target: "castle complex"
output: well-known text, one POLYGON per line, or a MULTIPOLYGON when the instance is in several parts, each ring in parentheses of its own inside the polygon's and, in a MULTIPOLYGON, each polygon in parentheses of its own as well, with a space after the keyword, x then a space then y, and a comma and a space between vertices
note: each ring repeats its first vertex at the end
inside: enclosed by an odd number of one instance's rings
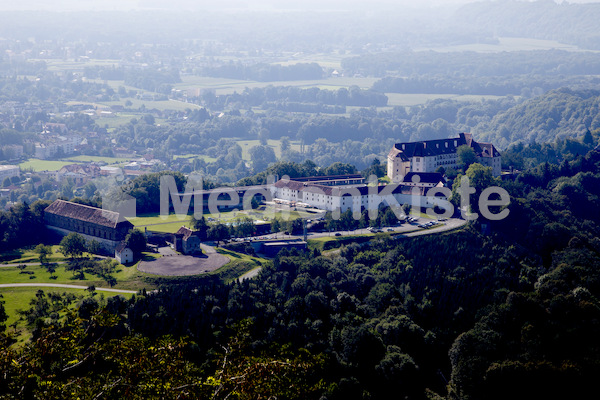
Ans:
POLYGON ((460 165, 457 150, 460 146, 466 145, 473 149, 477 158, 477 162, 485 166, 491 167, 494 176, 501 176, 501 156, 497 149, 490 143, 475 142, 470 133, 460 133, 458 138, 454 138, 414 142, 396 143, 388 155, 387 166, 387 174, 392 181, 397 183, 405 181, 404 177, 410 172, 421 173, 435 172, 440 167, 457 169, 460 165))

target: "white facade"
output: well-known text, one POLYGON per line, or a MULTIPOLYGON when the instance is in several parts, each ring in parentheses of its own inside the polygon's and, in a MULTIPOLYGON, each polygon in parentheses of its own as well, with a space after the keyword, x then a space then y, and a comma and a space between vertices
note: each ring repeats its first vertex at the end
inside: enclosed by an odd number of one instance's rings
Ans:
POLYGON ((134 261, 133 252, 130 248, 126 247, 121 249, 119 246, 115 251, 115 258, 118 262, 122 264, 126 264, 130 263, 134 261))
POLYGON ((480 143, 473 140, 471 134, 461 133, 458 138, 425 141, 419 142, 397 143, 388 154, 387 174, 393 182, 402 182, 405 175, 411 172, 435 172, 439 167, 457 169, 460 165, 457 150, 461 145, 468 145, 475 151, 477 162, 483 165, 492 167, 493 176, 501 176, 501 155, 491 143, 480 143))
POLYGON ((316 208, 328 211, 339 211, 343 213, 349 209, 355 212, 360 212, 365 209, 370 210, 377 210, 381 204, 393 206, 397 205, 409 204, 414 207, 431 208, 437 205, 444 208, 449 204, 447 198, 439 192, 436 193, 437 188, 430 192, 431 187, 412 187, 394 184, 373 187, 363 186, 330 187, 319 185, 280 180, 271 187, 272 195, 275 201, 280 200, 287 202, 300 202, 316 208))
POLYGON ((20 170, 19 166, 13 165, 0 165, 0 185, 4 179, 13 177, 14 176, 20 176, 20 170))
POLYGON ((78 136, 73 135, 69 136, 55 136, 47 138, 44 143, 37 143, 35 146, 35 158, 44 159, 54 157, 61 149, 63 154, 68 155, 74 153, 77 146, 81 144, 81 138, 78 136))

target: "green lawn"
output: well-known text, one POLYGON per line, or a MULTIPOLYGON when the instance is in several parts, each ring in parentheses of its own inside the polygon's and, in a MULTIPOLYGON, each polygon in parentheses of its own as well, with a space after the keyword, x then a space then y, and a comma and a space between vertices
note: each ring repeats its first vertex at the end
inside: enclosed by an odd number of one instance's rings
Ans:
MULTIPOLYGON (((88 286, 93 285, 99 287, 110 287, 102 278, 92 274, 84 273, 85 279, 74 279, 74 273, 66 270, 66 264, 57 264, 54 274, 50 274, 45 267, 36 265, 30 265, 21 270, 17 267, 4 267, 0 268, 0 283, 4 284, 21 283, 53 283, 88 286), (56 276, 56 279, 51 279, 50 276, 56 276)), ((144 276, 133 267, 126 267, 120 266, 113 275, 117 279, 117 283, 114 287, 115 289, 134 290, 138 290, 144 287, 142 283, 137 281, 144 276)), ((148 289, 150 285, 145 285, 148 289)))
MULTIPOLYGON (((214 89, 217 95, 230 94, 236 92, 241 93, 246 87, 251 88, 263 88, 271 85, 275 86, 291 86, 303 88, 320 87, 329 87, 335 90, 342 87, 347 88, 354 85, 366 89, 371 87, 378 78, 333 77, 317 80, 291 81, 261 82, 220 78, 216 78, 193 76, 182 76, 182 82, 174 85, 175 89, 214 89)), ((333 66, 337 68, 337 60, 327 60, 322 63, 333 66)))
MULTIPOLYGON (((39 262, 39 257, 38 253, 33 250, 33 248, 29 248, 27 249, 20 249, 16 250, 6 253, 0 254, 0 258, 1 264, 31 263, 39 262)), ((56 245, 51 246, 52 250, 52 254, 48 255, 47 260, 49 262, 60 262, 65 260, 65 256, 60 252, 60 246, 56 245)), ((84 256, 93 256, 92 254, 88 253, 83 253, 84 256)))
POLYGON ((310 250, 316 249, 320 251, 330 250, 331 249, 340 247, 344 244, 348 244, 353 242, 357 242, 361 243, 370 240, 374 237, 374 234, 367 234, 363 235, 339 236, 328 236, 310 239, 308 239, 307 243, 310 250))
POLYGON ((105 162, 108 164, 114 164, 121 163, 129 161, 129 159, 125 158, 111 157, 107 157, 87 155, 80 155, 78 156, 74 156, 66 158, 64 160, 76 162, 105 162))
MULTIPOLYGON (((6 324, 8 332, 18 332, 16 345, 19 346, 25 343, 29 338, 31 334, 27 330, 24 321, 19 321, 20 317, 18 311, 24 311, 30 308, 30 303, 36 296, 37 291, 41 290, 47 293, 73 294, 80 299, 91 296, 91 293, 85 289, 61 288, 42 287, 38 288, 34 287, 17 287, 13 288, 0 288, 0 293, 3 297, 4 307, 8 317, 6 324), (12 323, 16 325, 11 327, 12 323)), ((116 296, 122 296, 128 299, 131 298, 132 294, 126 293, 96 292, 95 297, 106 298, 116 296)))
MULTIPOLYGON (((277 216, 283 218, 287 215, 290 220, 315 217, 318 213, 307 211, 297 211, 291 210, 285 214, 283 212, 274 210, 269 207, 262 206, 260 209, 255 209, 251 211, 232 211, 212 214, 210 213, 202 213, 209 223, 213 222, 230 223, 243 216, 248 216, 255 221, 267 221, 277 216)), ((172 233, 176 232, 182 225, 189 226, 190 215, 182 215, 172 214, 163 217, 158 214, 147 214, 132 218, 127 219, 136 227, 142 229, 145 227, 152 231, 172 233)))
POLYGON ((497 44, 476 43, 464 45, 460 45, 441 47, 418 48, 414 50, 431 50, 441 52, 469 51, 486 53, 489 52, 516 51, 545 50, 558 49, 570 51, 582 51, 577 46, 566 44, 551 40, 547 40, 527 38, 504 37, 500 37, 497 44))
POLYGON ((60 170, 63 166, 75 163, 71 161, 62 161, 46 160, 34 159, 30 159, 27 161, 19 164, 19 167, 23 170, 32 168, 35 172, 44 171, 56 171, 60 170))

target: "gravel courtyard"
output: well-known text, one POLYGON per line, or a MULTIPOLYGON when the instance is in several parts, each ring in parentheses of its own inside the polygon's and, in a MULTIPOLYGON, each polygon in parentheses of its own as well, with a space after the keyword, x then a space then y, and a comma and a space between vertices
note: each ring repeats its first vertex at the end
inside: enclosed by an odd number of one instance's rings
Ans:
POLYGON ((139 263, 138 268, 140 271, 151 274, 167 276, 184 276, 195 275, 214 271, 229 262, 229 258, 223 255, 216 253, 213 248, 206 252, 208 246, 202 246, 205 252, 202 256, 172 255, 165 255, 153 261, 143 261, 139 263))

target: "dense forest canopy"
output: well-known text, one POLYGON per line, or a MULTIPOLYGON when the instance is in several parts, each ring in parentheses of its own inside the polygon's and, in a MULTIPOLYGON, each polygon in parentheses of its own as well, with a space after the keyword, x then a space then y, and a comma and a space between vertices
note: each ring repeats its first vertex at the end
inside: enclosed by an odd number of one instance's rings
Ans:
MULTIPOLYGON (((89 297, 60 320, 52 313, 75 301, 71 297, 39 292, 26 314, 35 336, 31 344, 17 350, 7 346, 12 341, 10 330, 2 334, 2 391, 15 396, 23 390, 30 394, 51 393, 54 398, 103 392, 108 399, 117 396, 171 398, 182 396, 201 398, 251 398, 270 395, 286 398, 343 399, 389 398, 392 394, 411 399, 489 399, 542 395, 553 400, 591 391, 598 373, 598 330, 600 283, 598 268, 600 257, 600 152, 594 150, 560 165, 542 162, 514 179, 498 183, 511 193, 510 215, 506 220, 474 222, 462 231, 397 241, 382 233, 363 245, 351 244, 331 253, 284 251, 265 266, 257 278, 227 285, 211 277, 165 280, 157 293, 141 293, 130 300, 117 297, 106 299, 89 297)), ((8 218, 28 224, 35 214, 21 208, 8 218)), ((298 170, 299 175, 312 166, 307 164, 298 170)))
MULTIPOLYGON (((600 151, 600 77, 599 35, 600 5, 511 0, 402 8, 393 1, 308 1, 302 11, 287 2, 198 2, 190 0, 161 1, 102 2, 101 11, 87 11, 92 2, 52 3, 53 10, 19 11, 20 4, 0 5, 17 11, 0 11, 0 162, 17 164, 29 159, 55 126, 79 137, 83 159, 101 157, 122 166, 133 155, 159 161, 135 178, 111 181, 115 198, 134 197, 138 213, 157 214, 161 176, 172 175, 180 192, 192 173, 203 175, 203 190, 220 185, 264 185, 270 175, 297 177, 362 173, 386 180, 386 157, 393 143, 454 137, 460 132, 472 132, 476 140, 491 142, 501 151, 504 176, 496 177, 479 163, 443 172, 456 183, 466 174, 479 195, 487 184, 500 186, 510 194, 509 217, 499 221, 478 220, 444 233, 411 237, 386 232, 310 243, 309 251, 286 250, 271 259, 257 258, 250 243, 232 243, 222 253, 231 256, 230 270, 187 277, 159 277, 141 274, 135 290, 147 284, 156 290, 141 290, 130 298, 99 295, 91 285, 83 296, 49 289, 39 290, 19 314, 31 340, 23 344, 16 323, 6 327, 10 310, 0 296, 0 398, 73 398, 352 399, 471 400, 519 398, 565 399, 596 392, 595 380, 600 372, 600 151), (238 280, 243 271, 261 267, 255 278, 238 280), (127 12, 109 10, 130 6, 127 12)), ((70 179, 57 182, 31 168, 1 182, 0 258, 31 251, 54 278, 52 239, 44 226, 44 208, 57 198, 102 207, 100 180, 78 186, 70 179)), ((121 268, 114 260, 85 258, 99 245, 72 234, 59 242, 73 280, 92 274, 112 288, 118 275, 138 273, 133 266, 121 268)), ((202 237, 219 243, 233 235, 244 238, 255 232, 252 218, 242 216, 229 225, 201 219, 191 221, 202 237)), ((397 224, 398 220, 389 206, 375 219, 353 220, 348 210, 338 222, 328 212, 318 224, 336 230, 397 224)), ((272 219, 271 232, 301 233, 302 221, 272 219)), ((145 242, 141 231, 131 231, 126 239, 139 256, 145 242)), ((50 162, 73 163, 59 152, 50 162)), ((36 279, 24 264, 18 275, 36 279)))

